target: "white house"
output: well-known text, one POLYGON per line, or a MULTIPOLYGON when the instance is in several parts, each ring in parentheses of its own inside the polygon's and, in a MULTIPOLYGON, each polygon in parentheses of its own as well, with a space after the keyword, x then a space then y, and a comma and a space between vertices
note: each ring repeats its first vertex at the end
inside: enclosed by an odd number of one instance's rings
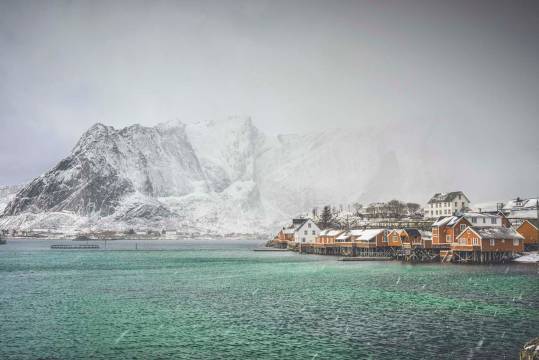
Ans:
POLYGON ((454 191, 456 192, 442 193, 438 193, 434 194, 432 198, 428 202, 424 209, 424 216, 427 218, 435 218, 441 216, 448 216, 452 215, 457 211, 463 211, 469 207, 470 201, 465 194, 461 191, 454 191))
POLYGON ((294 219, 295 228, 294 235, 294 241, 297 243, 314 243, 316 239, 320 234, 320 230, 318 226, 310 219, 302 219, 301 222, 294 219))

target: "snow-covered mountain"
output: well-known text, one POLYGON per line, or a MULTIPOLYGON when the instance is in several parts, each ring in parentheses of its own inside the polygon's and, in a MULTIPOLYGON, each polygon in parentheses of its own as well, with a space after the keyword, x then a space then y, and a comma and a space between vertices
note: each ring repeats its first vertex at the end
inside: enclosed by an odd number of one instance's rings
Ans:
POLYGON ((188 232, 242 233, 264 232, 293 215, 327 203, 336 204, 376 198, 385 193, 399 194, 406 191, 410 184, 401 179, 411 177, 401 170, 411 167, 388 146, 382 133, 371 130, 365 131, 334 130, 312 134, 268 136, 259 131, 249 119, 230 118, 225 121, 188 124, 173 122, 150 127, 135 125, 119 129, 97 123, 84 133, 72 152, 56 166, 21 189, 5 208, 0 223, 0 227, 82 229, 171 228, 188 232))
POLYGON ((0 186, 0 215, 11 200, 12 201, 19 190, 20 191, 23 187, 23 185, 12 185, 8 186, 0 186))

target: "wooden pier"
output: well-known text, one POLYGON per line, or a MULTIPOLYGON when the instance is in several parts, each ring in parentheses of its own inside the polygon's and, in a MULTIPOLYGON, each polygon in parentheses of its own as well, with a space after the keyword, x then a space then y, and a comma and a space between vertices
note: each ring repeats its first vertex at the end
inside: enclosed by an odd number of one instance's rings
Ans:
POLYGON ((51 245, 51 249, 65 249, 69 250, 80 249, 99 249, 100 247, 99 245, 95 244, 79 244, 75 245, 69 244, 54 244, 56 245, 51 245))

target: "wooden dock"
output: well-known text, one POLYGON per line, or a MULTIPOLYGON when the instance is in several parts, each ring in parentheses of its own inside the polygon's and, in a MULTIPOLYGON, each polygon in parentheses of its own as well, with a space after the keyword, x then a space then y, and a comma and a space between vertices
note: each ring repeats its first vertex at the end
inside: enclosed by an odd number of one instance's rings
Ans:
POLYGON ((56 245, 51 245, 51 249, 66 249, 70 250, 77 249, 99 249, 100 247, 99 245, 95 244, 79 244, 75 245, 69 244, 54 244, 56 245))
POLYGON ((253 249, 253 251, 258 252, 285 252, 289 251, 288 249, 274 248, 262 248, 258 249, 253 249))
POLYGON ((361 256, 359 257, 346 257, 338 259, 340 261, 389 261, 394 260, 393 258, 389 257, 378 256, 376 257, 365 257, 361 256))

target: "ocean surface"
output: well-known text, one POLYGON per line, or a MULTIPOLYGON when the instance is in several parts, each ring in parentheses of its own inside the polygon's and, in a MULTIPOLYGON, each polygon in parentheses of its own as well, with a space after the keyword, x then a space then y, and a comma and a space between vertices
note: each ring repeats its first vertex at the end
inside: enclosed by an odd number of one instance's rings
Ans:
POLYGON ((101 250, 51 250, 49 245, 78 242, 45 240, 12 240, 0 247, 0 359, 338 359, 516 359, 521 346, 530 338, 539 336, 539 267, 534 265, 466 266, 430 264, 426 265, 410 265, 397 262, 339 262, 336 258, 297 254, 289 252, 252 252, 263 244, 259 241, 150 241, 114 241, 100 242, 101 250))

